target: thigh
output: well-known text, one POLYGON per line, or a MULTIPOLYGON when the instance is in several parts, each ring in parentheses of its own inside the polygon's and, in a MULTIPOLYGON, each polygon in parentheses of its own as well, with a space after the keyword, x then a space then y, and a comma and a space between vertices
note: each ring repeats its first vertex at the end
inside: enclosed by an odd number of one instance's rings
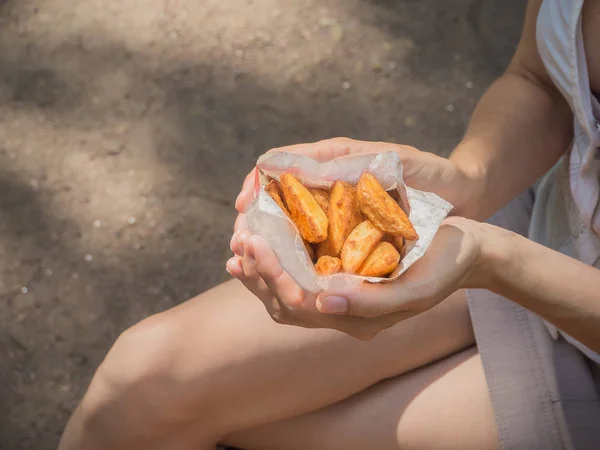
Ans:
POLYGON ((346 400, 312 413, 230 436, 225 439, 228 444, 251 450, 309 450, 326 448, 352 450, 376 449, 381 450, 443 449, 448 450, 488 450, 500 447, 494 418, 481 361, 475 349, 471 348, 432 364, 404 375, 380 383, 346 400))
POLYGON ((458 292, 428 312, 398 324, 369 341, 360 341, 333 330, 312 330, 273 323, 261 305, 238 281, 231 281, 154 318, 164 331, 157 352, 168 356, 166 360, 170 378, 176 380, 174 395, 188 400, 190 414, 197 413, 210 418, 211 426, 218 434, 245 429, 295 416, 324 407, 363 390, 377 382, 434 361, 473 344, 474 340, 465 294, 458 292), (201 412, 197 406, 201 398, 203 407, 201 412))

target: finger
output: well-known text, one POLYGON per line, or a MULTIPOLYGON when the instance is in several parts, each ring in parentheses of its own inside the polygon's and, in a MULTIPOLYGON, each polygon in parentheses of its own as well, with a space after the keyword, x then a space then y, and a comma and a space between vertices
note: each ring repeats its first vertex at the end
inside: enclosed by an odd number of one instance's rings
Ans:
POLYGON ((297 144, 273 149, 269 151, 282 151, 294 153, 299 153, 321 162, 328 161, 332 159, 354 153, 364 153, 379 152, 382 143, 355 140, 343 137, 328 139, 312 143, 307 143, 297 144))
POLYGON ((226 264, 226 268, 227 272, 235 278, 239 278, 243 276, 243 270, 241 260, 242 259, 238 256, 234 256, 228 260, 226 264))
POLYGON ((332 290, 322 292, 318 297, 316 306, 320 312, 330 314, 345 314, 368 318, 373 318, 402 311, 410 311, 406 304, 409 299, 410 294, 407 289, 403 289, 401 282, 398 280, 392 283, 374 284, 363 283, 348 289, 336 291, 332 290))
POLYGON ((313 328, 313 326, 291 315, 286 307, 281 305, 275 296, 272 295, 270 290, 262 278, 258 276, 252 277, 246 277, 242 265, 242 258, 237 256, 228 260, 226 267, 228 272, 233 276, 241 281, 247 289, 255 295, 263 304, 267 312, 277 323, 313 328))
MULTIPOLYGON (((242 240, 243 249, 242 264, 243 268, 244 276, 251 279, 257 278, 261 275, 258 274, 255 256, 251 245, 248 238, 242 240)), ((240 234, 244 235, 244 232, 240 234)))
POLYGON ((235 255, 242 256, 242 249, 239 243, 239 236, 242 231, 248 231, 246 220, 244 214, 239 214, 236 220, 234 227, 234 232, 231 239, 230 244, 230 249, 235 255))
POLYGON ((240 280, 244 285, 264 306, 269 315, 273 316, 275 314, 279 311, 279 306, 277 303, 276 299, 272 296, 268 287, 260 277, 252 279, 245 278, 242 274, 242 278, 240 280))
POLYGON ((244 213, 252 201, 257 168, 255 167, 246 177, 242 186, 240 193, 237 198, 235 203, 235 207, 240 213, 244 213))
POLYGON ((235 231, 237 232, 234 232, 230 241, 230 248, 233 253, 237 256, 241 256, 241 250, 238 245, 238 239, 239 232, 235 231))
POLYGON ((250 231, 246 229, 242 229, 244 230, 241 230, 237 233, 235 235, 236 244, 235 245, 236 249, 241 257, 243 257, 245 248, 244 247, 244 242, 248 241, 250 239, 251 235, 250 231))
POLYGON ((263 304, 265 308, 270 315, 279 308, 275 298, 271 294, 268 287, 260 277, 255 278, 251 279, 247 279, 245 278, 241 280, 245 287, 253 293, 263 304))
POLYGON ((316 297, 311 295, 306 295, 301 309, 294 310, 295 315, 305 323, 310 323, 312 328, 334 329, 362 340, 366 340, 371 338, 378 332, 385 327, 376 322, 380 319, 368 319, 351 315, 323 314, 316 308, 316 297))
POLYGON ((267 310, 274 321, 280 324, 290 325, 297 326, 305 328, 315 328, 315 326, 309 322, 303 320, 292 315, 288 309, 280 302, 273 296, 273 304, 270 310, 267 306, 267 310))
POLYGON ((258 271, 254 249, 250 241, 250 236, 248 232, 244 231, 240 233, 240 245, 243 250, 243 257, 241 258, 242 272, 242 276, 240 279, 247 288, 252 292, 261 300, 272 317, 279 316, 278 322, 283 322, 285 314, 284 308, 279 304, 277 294, 272 291, 271 287, 261 276, 258 271))
POLYGON ((259 276, 247 277, 244 272, 242 258, 237 256, 230 259, 227 264, 227 269, 230 274, 241 281, 247 289, 255 295, 265 306, 270 315, 275 305, 278 309, 279 305, 276 302, 276 300, 271 294, 268 287, 259 276))
POLYGON ((275 254, 264 239, 255 235, 250 240, 256 262, 256 269, 259 275, 270 289, 272 294, 278 298, 284 305, 292 310, 301 306, 304 298, 304 292, 296 283, 289 274, 283 270, 275 254))
POLYGON ((246 230, 249 228, 248 227, 245 214, 238 214, 234 226, 234 231, 239 231, 246 230))

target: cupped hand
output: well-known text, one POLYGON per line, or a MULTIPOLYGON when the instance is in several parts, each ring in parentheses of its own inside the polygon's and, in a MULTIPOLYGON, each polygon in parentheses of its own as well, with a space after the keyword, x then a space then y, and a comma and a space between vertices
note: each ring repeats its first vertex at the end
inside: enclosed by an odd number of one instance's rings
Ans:
POLYGON ((236 229, 230 245, 234 255, 227 263, 227 269, 230 274, 241 281, 263 304, 273 320, 278 323, 299 326, 307 328, 328 328, 338 330, 362 339, 371 338, 377 331, 372 323, 365 319, 357 317, 344 317, 318 312, 316 304, 317 296, 305 291, 282 269, 276 256, 266 241, 259 236, 252 236, 246 226, 244 216, 240 215, 236 223, 236 229))
POLYGON ((241 240, 234 245, 241 249, 243 256, 235 256, 227 263, 228 270, 262 301, 270 315, 276 322, 310 328, 332 328, 361 339, 370 339, 379 332, 395 324, 432 308, 458 289, 479 286, 484 271, 480 262, 481 224, 467 219, 455 217, 445 220, 424 256, 396 281, 382 284, 363 283, 349 288, 328 290, 316 295, 304 292, 281 267, 275 255, 264 239, 258 236, 252 236, 244 230, 235 238, 241 240))
MULTIPOLYGON (((415 266, 396 282, 383 285, 362 285, 350 291, 322 293, 318 297, 302 290, 287 273, 283 271, 275 255, 264 240, 258 236, 252 236, 246 224, 244 214, 252 200, 256 175, 254 169, 246 178, 236 203, 239 212, 230 246, 235 256, 227 262, 227 270, 262 301, 270 315, 276 322, 312 328, 333 328, 362 339, 370 338, 379 331, 429 308, 439 296, 432 295, 424 287, 413 284, 409 287, 420 294, 420 301, 410 301, 403 297, 405 303, 394 303, 389 300, 396 295, 392 288, 402 280, 407 280, 411 272, 416 272, 415 266), (380 300, 373 301, 374 296, 380 300)), ((455 205, 455 211, 460 211, 464 194, 469 188, 469 178, 449 160, 406 146, 377 142, 357 141, 345 138, 336 138, 315 143, 294 145, 275 150, 300 153, 322 162, 353 153, 376 153, 384 151, 395 151, 399 153, 404 167, 404 179, 407 185, 419 189, 435 192, 455 205)), ((438 242, 447 235, 456 234, 449 225, 441 228, 436 238, 438 242)), ((437 278, 432 284, 442 286, 437 278)), ((448 279, 454 280, 451 274, 445 274, 448 279)), ((448 282, 446 290, 450 289, 452 282, 448 282)), ((451 261, 446 260, 445 270, 451 261)))
POLYGON ((409 270, 396 280, 390 283, 376 284, 363 283, 352 287, 328 290, 320 293, 316 301, 316 309, 325 314, 334 314, 351 315, 371 319, 407 312, 420 313, 432 308, 460 288, 480 287, 485 269, 482 268, 481 247, 485 225, 471 220, 457 217, 452 217, 445 220, 422 258, 417 261, 409 270))

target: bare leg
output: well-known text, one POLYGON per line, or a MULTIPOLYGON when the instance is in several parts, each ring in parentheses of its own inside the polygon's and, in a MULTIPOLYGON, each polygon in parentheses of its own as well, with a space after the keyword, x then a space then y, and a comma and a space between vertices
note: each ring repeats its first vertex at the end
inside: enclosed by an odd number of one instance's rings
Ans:
POLYGON ((359 392, 380 381, 424 365, 472 345, 474 341, 464 293, 458 292, 432 310, 399 324, 366 343, 332 330, 310 330, 277 324, 271 321, 260 303, 236 280, 224 284, 184 304, 148 319, 128 330, 120 337, 97 372, 85 397, 69 423, 61 444, 61 450, 128 449, 135 448, 180 450, 210 448, 225 435, 298 416, 325 407, 359 392))
POLYGON ((312 413, 230 436, 225 439, 228 444, 251 450, 303 450, 326 449, 362 450, 366 449, 391 450, 435 449, 454 450, 492 450, 500 447, 497 429, 490 401, 482 365, 474 347, 415 371, 380 383, 348 399, 312 413))

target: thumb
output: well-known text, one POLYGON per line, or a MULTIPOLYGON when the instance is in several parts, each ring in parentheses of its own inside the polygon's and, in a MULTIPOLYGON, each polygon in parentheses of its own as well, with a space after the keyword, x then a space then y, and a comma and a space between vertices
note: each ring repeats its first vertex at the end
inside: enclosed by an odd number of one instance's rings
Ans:
POLYGON ((340 290, 328 290, 323 292, 318 296, 316 304, 317 308, 321 313, 330 314, 341 314, 357 316, 367 318, 374 318, 400 311, 410 311, 406 303, 409 296, 407 290, 402 288, 401 284, 396 281, 389 283, 375 284, 363 283, 351 288, 340 290))

